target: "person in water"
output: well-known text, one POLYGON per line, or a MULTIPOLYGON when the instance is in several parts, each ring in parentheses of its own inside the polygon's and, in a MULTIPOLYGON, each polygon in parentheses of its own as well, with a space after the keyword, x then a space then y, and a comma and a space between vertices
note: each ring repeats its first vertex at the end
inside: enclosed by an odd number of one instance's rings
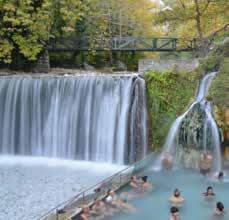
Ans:
POLYGON ((185 200, 181 195, 181 191, 179 189, 175 189, 173 194, 170 198, 169 196, 169 200, 172 204, 177 205, 182 205, 185 201, 185 200))
POLYGON ((213 218, 214 220, 218 220, 225 215, 224 206, 222 202, 217 202, 216 205, 216 207, 213 214, 213 218))
POLYGON ((123 212, 128 214, 131 213, 135 213, 135 209, 136 210, 134 206, 130 203, 129 202, 129 198, 128 194, 122 194, 121 196, 120 194, 120 198, 117 202, 116 205, 119 210, 123 212))
POLYGON ((171 213, 170 220, 180 220, 179 213, 179 209, 176 207, 171 207, 170 212, 171 213))
POLYGON ((144 176, 142 177, 141 178, 141 185, 140 185, 142 190, 147 191, 152 189, 153 187, 151 183, 147 182, 148 176, 144 176))
POLYGON ((215 195, 213 188, 214 187, 209 186, 209 188, 208 186, 206 192, 203 193, 205 198, 205 199, 210 200, 214 199, 215 195))
POLYGON ((213 158, 210 152, 208 150, 207 152, 203 152, 201 155, 200 162, 200 172, 204 175, 208 174, 209 173, 210 173, 213 161, 213 158))
POLYGON ((107 193, 107 195, 105 199, 105 202, 108 209, 107 211, 107 215, 109 216, 113 215, 118 212, 119 212, 119 206, 120 200, 118 196, 115 192, 114 190, 109 189, 107 193))
POLYGON ((116 205, 115 204, 118 199, 118 196, 116 194, 114 190, 109 189, 107 193, 107 197, 105 198, 105 202, 108 204, 112 205, 116 205))
POLYGON ((81 216, 80 214, 80 219, 83 220, 89 220, 91 215, 90 212, 90 208, 88 207, 84 207, 81 216))
POLYGON ((107 212, 110 216, 120 211, 124 212, 125 213, 133 213, 135 210, 134 206, 132 204, 128 203, 128 195, 126 194, 121 194, 123 195, 119 198, 113 190, 109 190, 111 191, 108 191, 108 195, 105 200, 107 205, 108 205, 108 210, 107 212))
POLYGON ((217 177, 218 180, 222 182, 224 178, 224 173, 221 171, 220 171, 217 177))
POLYGON ((163 169, 169 170, 173 168, 173 159, 171 155, 172 154, 170 154, 166 152, 167 153, 164 153, 162 157, 161 164, 163 169))
POLYGON ((104 217, 105 211, 106 210, 105 205, 103 201, 99 199, 95 199, 94 205, 93 205, 90 213, 91 213, 93 217, 98 217, 98 216, 102 218, 104 217))
POLYGON ((133 188, 138 189, 140 187, 141 183, 142 183, 140 179, 136 178, 138 177, 134 175, 131 177, 130 186, 133 188))

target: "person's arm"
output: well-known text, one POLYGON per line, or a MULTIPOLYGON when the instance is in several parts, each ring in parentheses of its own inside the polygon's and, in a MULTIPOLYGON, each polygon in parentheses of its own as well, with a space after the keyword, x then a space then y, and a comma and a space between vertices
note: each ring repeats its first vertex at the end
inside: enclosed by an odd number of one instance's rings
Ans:
POLYGON ((130 182, 130 186, 134 188, 138 188, 138 185, 136 183, 132 182, 130 182))
POLYGON ((88 216, 87 216, 83 214, 81 214, 80 218, 81 216, 81 220, 89 220, 88 216))

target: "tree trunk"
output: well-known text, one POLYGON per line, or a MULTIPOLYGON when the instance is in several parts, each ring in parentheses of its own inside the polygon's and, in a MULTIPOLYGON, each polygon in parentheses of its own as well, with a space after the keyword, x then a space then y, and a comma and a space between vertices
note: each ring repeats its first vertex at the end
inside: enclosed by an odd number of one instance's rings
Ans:
POLYGON ((109 53, 109 66, 112 67, 114 65, 114 61, 112 51, 107 52, 109 53))
POLYGON ((195 18, 196 22, 196 25, 200 41, 204 40, 203 39, 203 34, 201 26, 201 14, 199 6, 199 2, 198 0, 194 0, 195 4, 196 14, 195 18))

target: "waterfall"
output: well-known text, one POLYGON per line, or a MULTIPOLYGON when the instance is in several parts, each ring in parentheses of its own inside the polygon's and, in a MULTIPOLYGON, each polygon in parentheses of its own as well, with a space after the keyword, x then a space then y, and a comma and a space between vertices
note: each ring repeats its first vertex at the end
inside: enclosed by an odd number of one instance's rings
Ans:
MULTIPOLYGON (((205 75, 201 81, 199 87, 195 100, 185 112, 175 120, 170 129, 165 143, 163 149, 163 153, 167 152, 174 156, 178 162, 183 164, 184 166, 189 167, 198 168, 199 164, 200 152, 201 151, 209 150, 213 152, 214 161, 213 170, 217 171, 221 170, 221 161, 220 140, 219 131, 212 112, 212 106, 210 102, 205 100, 209 88, 211 83, 217 72, 213 72, 205 75)), ((157 161, 154 168, 156 169, 160 168, 161 156, 157 161)))
POLYGON ((0 154, 39 156, 70 159, 86 160, 122 164, 131 163, 141 158, 145 155, 147 146, 147 117, 145 91, 145 81, 137 75, 133 74, 125 75, 90 75, 54 76, 9 76, 1 77, 0 84, 0 120, 1 124, 0 131, 0 154))

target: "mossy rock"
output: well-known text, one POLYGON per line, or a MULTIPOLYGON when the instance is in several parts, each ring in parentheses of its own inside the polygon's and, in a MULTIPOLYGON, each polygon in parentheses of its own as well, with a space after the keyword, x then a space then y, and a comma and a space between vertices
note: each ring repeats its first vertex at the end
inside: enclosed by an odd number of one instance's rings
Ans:
POLYGON ((195 94, 196 89, 200 75, 197 71, 192 72, 192 73, 171 71, 161 72, 154 71, 152 70, 145 74, 144 77, 146 82, 149 122, 149 142, 151 146, 151 149, 156 149, 162 147, 164 143, 169 130, 172 123, 173 123, 177 116, 181 114, 185 109, 193 98, 195 94))

